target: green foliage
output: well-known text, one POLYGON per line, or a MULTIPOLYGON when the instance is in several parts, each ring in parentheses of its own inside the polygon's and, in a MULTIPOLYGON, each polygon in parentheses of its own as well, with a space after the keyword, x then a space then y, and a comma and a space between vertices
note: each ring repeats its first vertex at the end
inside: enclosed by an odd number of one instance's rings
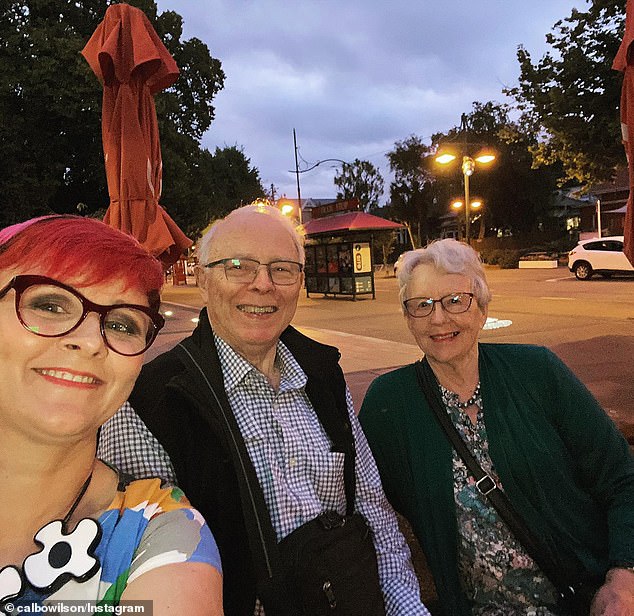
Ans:
POLYGON ((573 9, 570 16, 556 23, 546 39, 551 48, 540 60, 534 62, 527 50, 520 45, 517 54, 521 72, 518 86, 507 91, 517 102, 523 113, 521 123, 524 129, 532 134, 535 141, 531 148, 536 165, 548 165, 558 161, 563 165, 564 178, 580 182, 596 182, 610 179, 616 166, 626 164, 621 141, 619 115, 618 111, 622 78, 611 66, 623 36, 625 5, 623 0, 595 0, 585 12, 573 9))
MULTIPOLYGON (((0 6, 0 161, 0 226, 52 211, 91 214, 108 204, 101 136, 101 86, 80 52, 102 19, 110 2, 106 0, 81 0, 61 3, 57 0, 5 0, 0 6)), ((196 39, 182 41, 182 18, 171 10, 158 15, 155 0, 130 0, 132 4, 146 13, 181 69, 181 75, 174 86, 156 96, 164 166, 164 206, 184 229, 200 226, 190 217, 189 206, 210 199, 202 192, 203 182, 191 183, 197 177, 203 155, 199 140, 214 118, 212 99, 223 86, 224 77, 219 60, 212 58, 206 46, 196 39)))
POLYGON ((502 269, 513 269, 518 268, 520 256, 522 255, 522 251, 515 249, 489 249, 487 250, 480 250, 479 254, 483 262, 489 265, 498 265, 502 269))
POLYGON ((252 167, 249 160, 238 146, 217 148, 213 154, 206 150, 193 149, 189 154, 189 158, 172 157, 173 151, 164 160, 164 164, 176 181, 165 185, 162 202, 173 215, 175 222, 194 240, 210 222, 223 216, 233 209, 262 197, 264 193, 260 180, 258 170, 252 167))
POLYGON ((344 163, 340 171, 338 171, 334 179, 334 184, 340 189, 337 193, 337 199, 348 199, 357 198, 364 212, 377 207, 379 200, 383 193, 384 187, 384 181, 379 171, 371 162, 356 159, 351 163, 344 163))
POLYGON ((390 169, 394 174, 394 179, 390 185, 390 204, 391 216, 409 226, 416 236, 416 243, 420 246, 429 234, 429 217, 433 214, 434 204, 437 200, 437 193, 434 186, 434 177, 429 170, 431 149, 417 135, 410 135, 407 139, 395 142, 395 148, 387 154, 390 169))
POLYGON ((501 269, 516 269, 519 265, 519 261, 521 254, 519 250, 512 250, 504 250, 502 254, 498 257, 498 263, 501 269))
MULTIPOLYGON (((376 232, 373 236, 373 245, 375 253, 380 255, 380 259, 384 266, 387 266, 389 258, 393 250, 396 243, 396 234, 392 229, 387 231, 376 232)), ((378 261, 375 257, 375 262, 378 261)))
MULTIPOLYGON (((534 143, 530 135, 526 135, 521 125, 509 120, 509 106, 493 102, 482 103, 475 102, 471 113, 466 115, 467 132, 452 128, 446 135, 439 134, 432 137, 435 143, 453 144, 460 153, 475 156, 483 148, 492 149, 496 155, 496 161, 486 165, 476 164, 476 170, 470 179, 471 199, 481 198, 485 204, 482 210, 483 222, 482 233, 501 230, 515 234, 536 230, 545 219, 555 189, 558 169, 552 166, 533 169, 530 148, 534 143)), ((455 198, 462 198, 464 191, 459 159, 446 166, 434 164, 434 172, 436 176, 436 191, 444 211, 449 211, 449 202, 455 198)))

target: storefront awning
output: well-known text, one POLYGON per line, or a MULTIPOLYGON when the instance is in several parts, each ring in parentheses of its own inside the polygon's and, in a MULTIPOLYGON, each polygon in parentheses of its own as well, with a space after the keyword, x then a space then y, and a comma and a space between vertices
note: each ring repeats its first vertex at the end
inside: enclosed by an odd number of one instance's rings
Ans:
POLYGON ((346 232, 394 230, 404 228, 404 225, 376 216, 363 212, 352 212, 344 214, 329 216, 308 221, 302 227, 307 237, 326 234, 338 234, 346 232))

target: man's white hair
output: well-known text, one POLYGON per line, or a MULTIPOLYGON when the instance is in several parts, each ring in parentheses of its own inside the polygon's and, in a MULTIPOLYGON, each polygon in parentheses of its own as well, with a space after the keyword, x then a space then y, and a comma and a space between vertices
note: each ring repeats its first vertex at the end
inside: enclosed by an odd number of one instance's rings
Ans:
POLYGON ((209 260, 209 256, 216 236, 226 222, 242 218, 262 216, 269 216, 279 222, 281 226, 288 231, 296 247, 298 256, 298 261, 303 264, 305 263, 304 236, 287 216, 283 215, 279 209, 275 207, 261 204, 250 204, 236 209, 232 211, 225 217, 214 222, 210 229, 203 237, 199 243, 197 250, 200 265, 205 265, 209 260))

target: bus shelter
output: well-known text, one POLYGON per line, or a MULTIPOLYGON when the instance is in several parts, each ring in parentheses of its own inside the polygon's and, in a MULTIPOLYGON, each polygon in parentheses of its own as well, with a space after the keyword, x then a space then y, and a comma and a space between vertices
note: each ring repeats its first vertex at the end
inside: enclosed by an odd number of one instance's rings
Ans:
POLYGON ((373 251, 373 239, 375 232, 400 229, 403 225, 360 211, 345 212, 319 217, 318 207, 313 209, 314 218, 303 225, 306 241, 305 282, 307 297, 312 293, 327 296, 350 296, 354 301, 358 295, 371 295, 375 298, 373 251))

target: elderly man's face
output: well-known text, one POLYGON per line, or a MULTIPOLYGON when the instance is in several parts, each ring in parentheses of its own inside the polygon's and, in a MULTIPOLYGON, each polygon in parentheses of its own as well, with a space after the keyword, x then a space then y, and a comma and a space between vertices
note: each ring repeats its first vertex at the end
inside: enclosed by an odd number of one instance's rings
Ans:
MULTIPOLYGON (((214 331, 237 352, 257 366, 260 358, 270 352, 275 347, 282 332, 290 323, 295 313, 303 276, 302 274, 296 283, 289 286, 276 285, 272 283, 266 267, 261 267, 252 283, 238 283, 227 280, 223 267, 203 269, 198 281, 214 331)), ((279 260, 300 261, 296 245, 288 229, 270 215, 256 212, 251 212, 225 222, 217 232, 207 262, 228 258, 250 258, 264 264, 279 260)))

